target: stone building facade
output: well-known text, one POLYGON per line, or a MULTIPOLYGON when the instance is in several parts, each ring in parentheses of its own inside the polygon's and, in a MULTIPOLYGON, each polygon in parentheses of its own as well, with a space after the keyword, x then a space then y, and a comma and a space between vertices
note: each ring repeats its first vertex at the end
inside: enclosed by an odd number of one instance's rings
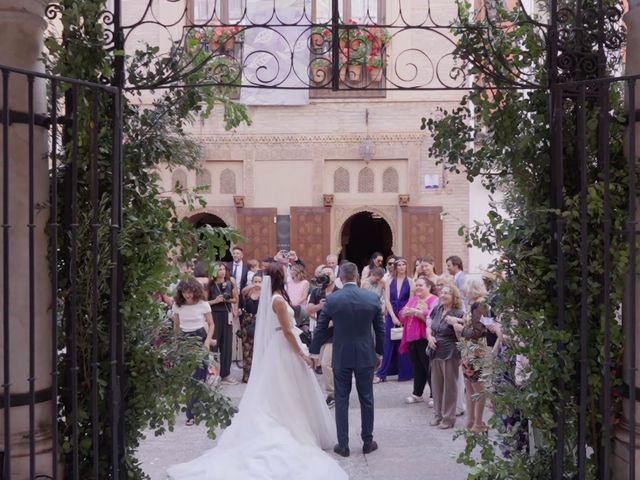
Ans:
MULTIPOLYGON (((177 182, 188 188, 210 185, 203 194, 208 206, 202 210, 181 212, 197 223, 238 227, 247 238, 246 255, 258 259, 271 255, 279 248, 294 249, 311 265, 322 263, 329 251, 362 265, 373 251, 401 254, 411 260, 419 255, 432 254, 441 272, 447 256, 457 254, 468 262, 469 252, 458 232, 460 227, 469 223, 469 186, 465 176, 446 173, 429 154, 430 136, 419 128, 421 118, 436 115, 436 108, 451 109, 458 105, 462 94, 457 91, 408 91, 390 90, 386 92, 311 92, 309 104, 300 106, 249 106, 252 126, 225 133, 220 115, 193 124, 192 135, 203 146, 202 173, 179 170, 162 172, 163 187, 170 191, 177 182), (375 147, 373 158, 363 158, 362 150, 364 142, 375 147)), ((388 75, 402 75, 395 65, 421 64, 421 49, 437 60, 451 50, 451 43, 439 36, 425 46, 424 38, 414 35, 398 35, 390 41, 388 75), (396 64, 394 56, 406 56, 396 64)), ((430 7, 443 25, 456 15, 454 1, 436 0, 430 7)), ((427 15, 427 2, 402 2, 403 10, 416 18, 427 15)), ((387 18, 396 18, 399 2, 379 2, 378 12, 385 11, 387 18)))

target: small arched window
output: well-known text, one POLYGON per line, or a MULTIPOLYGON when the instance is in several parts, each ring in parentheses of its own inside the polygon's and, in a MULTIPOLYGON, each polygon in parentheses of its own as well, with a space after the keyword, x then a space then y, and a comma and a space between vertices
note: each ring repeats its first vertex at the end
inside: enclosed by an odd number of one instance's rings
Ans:
POLYGON ((358 192, 363 193, 370 193, 374 192, 374 173, 368 166, 359 171, 358 180, 358 192))
POLYGON ((236 194, 236 177, 235 173, 231 170, 227 168, 222 171, 220 175, 220 193, 225 194, 236 194))
POLYGON ((350 190, 350 179, 349 172, 345 168, 341 167, 336 169, 334 173, 334 189, 333 189, 335 193, 348 193, 350 190))
POLYGON ((188 187, 187 182, 187 176, 186 172, 182 169, 177 169, 172 173, 171 182, 171 189, 180 189, 184 190, 188 187))
POLYGON ((395 168, 389 166, 383 173, 383 192, 388 192, 397 193, 399 190, 399 178, 398 173, 395 168))
POLYGON ((198 187, 201 192, 210 193, 212 186, 212 180, 210 172, 207 170, 203 170, 197 173, 196 180, 196 187, 198 187))

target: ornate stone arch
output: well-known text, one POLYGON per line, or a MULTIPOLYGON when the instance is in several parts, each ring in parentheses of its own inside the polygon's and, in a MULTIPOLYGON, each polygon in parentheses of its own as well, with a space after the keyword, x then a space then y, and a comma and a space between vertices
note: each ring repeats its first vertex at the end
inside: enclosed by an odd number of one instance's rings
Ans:
POLYGON ((399 193, 399 176, 397 170, 393 167, 389 167, 384 170, 382 180, 382 186, 383 192, 388 193, 399 193))
POLYGON ((200 187, 202 192, 210 193, 212 189, 212 178, 211 174, 206 168, 197 173, 196 178, 196 187, 200 187))
POLYGON ((170 189, 173 190, 175 189, 177 184, 179 184, 183 190, 184 189, 188 188, 187 175, 186 171, 182 168, 178 168, 172 172, 171 179, 171 184, 170 189))
POLYGON ((333 193, 350 193, 350 175, 347 169, 340 167, 334 171, 333 180, 333 193))
POLYGON ((226 167, 220 174, 220 193, 225 194, 236 194, 236 175, 234 171, 226 167))
POLYGON ((333 207, 334 219, 334 228, 331 247, 332 251, 338 252, 341 248, 342 233, 347 221, 356 214, 366 212, 378 215, 384 219, 390 227, 392 234, 392 248, 395 254, 400 253, 401 245, 401 237, 399 229, 398 215, 397 208, 392 205, 388 206, 362 206, 358 207, 344 206, 339 206, 333 207))
POLYGON ((358 174, 358 193, 374 193, 374 185, 375 177, 374 173, 372 169, 368 167, 363 167, 358 174))
POLYGON ((187 207, 179 208, 177 212, 180 218, 192 218, 202 214, 210 214, 219 218, 227 224, 225 225, 235 228, 237 227, 236 209, 233 207, 224 207, 208 206, 206 207, 192 210, 187 207))

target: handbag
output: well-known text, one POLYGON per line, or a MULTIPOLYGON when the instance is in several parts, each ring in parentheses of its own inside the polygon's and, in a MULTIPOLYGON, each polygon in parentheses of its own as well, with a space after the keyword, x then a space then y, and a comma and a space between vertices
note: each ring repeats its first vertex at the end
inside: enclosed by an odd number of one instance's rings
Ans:
POLYGON ((404 327, 400 326, 401 327, 394 327, 390 329, 390 338, 392 341, 401 340, 403 335, 403 331, 404 327))

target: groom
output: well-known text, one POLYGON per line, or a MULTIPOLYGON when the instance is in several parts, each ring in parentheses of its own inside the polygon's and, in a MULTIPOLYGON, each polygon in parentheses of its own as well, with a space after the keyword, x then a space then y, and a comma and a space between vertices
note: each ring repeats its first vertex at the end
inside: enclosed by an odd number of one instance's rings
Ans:
POLYGON ((373 387, 374 369, 378 367, 383 353, 384 329, 379 297, 372 292, 357 287, 358 272, 356 264, 347 262, 340 266, 340 278, 344 287, 327 298, 316 325, 310 352, 316 363, 322 345, 328 337, 329 322, 333 321, 333 354, 332 363, 335 385, 335 413, 338 442, 333 451, 344 457, 349 457, 348 411, 352 380, 354 374, 361 408, 361 437, 364 443, 363 453, 367 454, 377 449, 378 445, 373 439, 374 410, 373 387))

